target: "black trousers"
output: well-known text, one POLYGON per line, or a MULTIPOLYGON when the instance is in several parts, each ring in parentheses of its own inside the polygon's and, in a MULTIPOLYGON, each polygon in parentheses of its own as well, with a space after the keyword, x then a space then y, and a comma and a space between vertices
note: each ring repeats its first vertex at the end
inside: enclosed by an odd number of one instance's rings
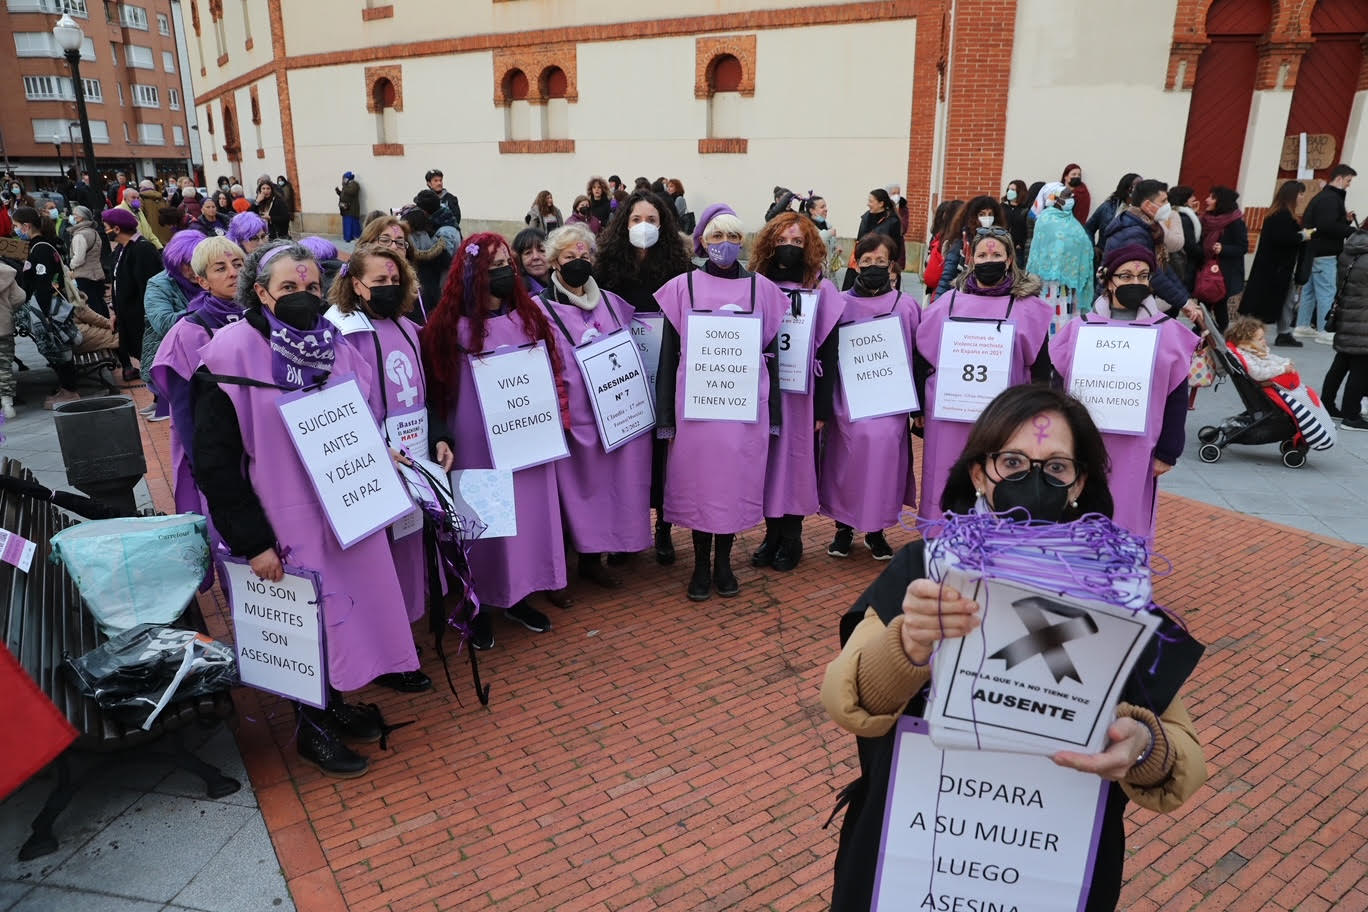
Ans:
MULTIPOLYGON (((1368 355, 1346 355, 1348 374, 1341 411, 1345 418, 1362 418, 1362 400, 1368 393, 1368 355)), ((1340 356, 1338 353, 1336 357, 1337 363, 1340 356)))

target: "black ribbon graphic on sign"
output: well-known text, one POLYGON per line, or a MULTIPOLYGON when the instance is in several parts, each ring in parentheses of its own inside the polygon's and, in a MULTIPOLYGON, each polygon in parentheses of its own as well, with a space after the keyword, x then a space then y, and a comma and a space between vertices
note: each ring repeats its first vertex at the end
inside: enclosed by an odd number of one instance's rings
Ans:
POLYGON ((990 659, 1004 659, 1008 670, 1036 655, 1041 655, 1058 683, 1068 676, 1082 684, 1081 678, 1064 647, 1065 643, 1099 633, 1096 623, 1084 609, 1041 597, 1030 597, 1013 602, 1012 606, 1029 632, 991 655, 990 659), (1050 623, 1047 613, 1070 619, 1060 623, 1050 623))

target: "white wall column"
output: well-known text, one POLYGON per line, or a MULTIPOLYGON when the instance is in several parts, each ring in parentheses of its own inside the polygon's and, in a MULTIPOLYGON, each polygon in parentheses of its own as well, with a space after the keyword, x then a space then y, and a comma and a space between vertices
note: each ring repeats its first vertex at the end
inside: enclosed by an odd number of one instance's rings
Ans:
POLYGON ((1238 191, 1242 208, 1267 206, 1271 204, 1277 185, 1281 158, 1293 94, 1290 89, 1255 90, 1252 101, 1241 162, 1238 191))
POLYGON ((1358 214, 1361 220, 1368 215, 1368 90, 1362 90, 1355 95, 1346 132, 1344 147, 1337 161, 1348 163, 1359 171, 1360 175, 1351 186, 1347 195, 1347 207, 1358 214))

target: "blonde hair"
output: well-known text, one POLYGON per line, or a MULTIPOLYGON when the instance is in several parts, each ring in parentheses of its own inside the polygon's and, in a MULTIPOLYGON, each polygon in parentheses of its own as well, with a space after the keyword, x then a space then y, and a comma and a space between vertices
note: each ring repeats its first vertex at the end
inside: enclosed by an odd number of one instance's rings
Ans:
POLYGON ((201 278, 206 278, 209 266, 223 256, 236 256, 245 261, 247 256, 240 246, 226 236, 215 235, 206 238, 195 246, 190 261, 190 266, 195 275, 201 278))
POLYGON ((597 253, 597 248, 595 236, 585 224, 577 222, 565 225, 550 232, 543 243, 543 247, 548 263, 553 266, 562 252, 572 247, 578 242, 583 242, 593 256, 597 253))
POLYGON ((353 251, 347 264, 346 275, 340 274, 334 279, 328 293, 328 301, 344 313, 351 313, 357 310, 365 312, 364 303, 353 287, 351 279, 361 280, 371 258, 387 259, 398 267, 403 298, 398 313, 404 316, 412 312, 418 295, 416 275, 403 255, 392 249, 378 244, 361 244, 353 251))
POLYGON ((725 234, 736 233, 744 235, 744 226, 739 217, 731 213, 724 212, 718 214, 704 226, 700 238, 705 239, 715 230, 719 230, 725 234))

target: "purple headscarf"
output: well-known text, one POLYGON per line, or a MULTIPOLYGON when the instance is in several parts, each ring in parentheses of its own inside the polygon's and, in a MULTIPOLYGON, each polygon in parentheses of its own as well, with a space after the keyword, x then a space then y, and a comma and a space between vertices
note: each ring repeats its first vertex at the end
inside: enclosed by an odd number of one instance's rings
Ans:
POLYGON ((201 242, 207 239, 205 235, 196 230, 183 230, 175 233, 163 248, 163 264, 168 274, 176 283, 188 299, 195 297, 200 291, 198 284, 184 275, 182 267, 189 268, 195 247, 201 242))
POLYGON ((702 242, 704 232, 709 223, 719 214, 728 214, 736 216, 736 212, 728 205, 723 203, 718 203, 707 207, 703 212, 696 225, 693 235, 693 248, 696 256, 706 256, 707 252, 702 242))
POLYGON ((239 213, 231 218, 227 231, 227 236, 241 247, 246 242, 267 232, 268 228, 266 221, 260 216, 255 213, 248 211, 239 213))
POLYGON ((325 238, 317 236, 307 236, 299 239, 298 243, 312 254, 318 261, 329 260, 334 260, 338 258, 338 249, 335 244, 325 238))

